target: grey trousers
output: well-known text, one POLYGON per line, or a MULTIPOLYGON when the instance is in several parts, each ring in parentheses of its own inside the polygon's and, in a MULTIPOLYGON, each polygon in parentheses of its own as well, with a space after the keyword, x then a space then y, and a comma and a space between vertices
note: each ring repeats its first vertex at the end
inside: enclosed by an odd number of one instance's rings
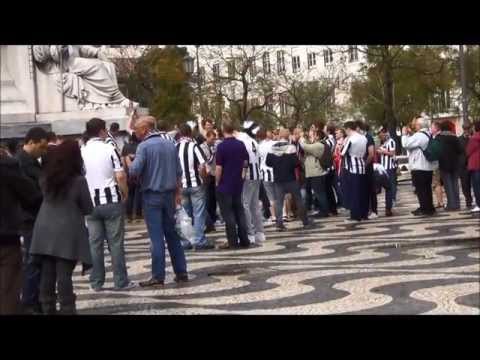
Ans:
POLYGON ((295 181, 290 181, 292 182, 275 183, 275 199, 276 197, 275 205, 276 223, 277 227, 283 225, 283 208, 285 196, 288 193, 292 194, 299 212, 299 216, 301 219, 304 225, 308 225, 308 219, 306 211, 302 200, 299 183, 295 181))
POLYGON ((243 185, 242 196, 242 201, 244 209, 247 226, 247 232, 249 236, 253 236, 257 233, 263 233, 264 229, 261 211, 259 204, 260 180, 245 180, 243 185))

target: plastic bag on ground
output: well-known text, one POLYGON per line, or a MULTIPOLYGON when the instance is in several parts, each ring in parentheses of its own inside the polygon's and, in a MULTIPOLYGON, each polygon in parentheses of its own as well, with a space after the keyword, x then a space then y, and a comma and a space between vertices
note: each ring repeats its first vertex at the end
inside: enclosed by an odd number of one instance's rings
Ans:
POLYGON ((176 210, 176 216, 175 214, 176 220, 175 227, 178 234, 182 240, 182 244, 187 241, 192 243, 194 234, 194 230, 193 228, 191 219, 186 212, 183 207, 179 206, 176 210))

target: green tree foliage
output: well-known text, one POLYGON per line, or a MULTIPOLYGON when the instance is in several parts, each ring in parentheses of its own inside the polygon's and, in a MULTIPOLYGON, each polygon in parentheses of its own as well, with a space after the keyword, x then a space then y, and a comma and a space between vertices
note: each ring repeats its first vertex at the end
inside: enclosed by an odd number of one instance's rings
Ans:
POLYGON ((480 119, 480 45, 469 45, 471 46, 466 46, 465 59, 467 89, 468 95, 469 116, 474 119, 480 119))
POLYGON ((191 120, 193 116, 191 112, 192 104, 192 91, 189 81, 188 74, 185 72, 183 60, 186 54, 186 50, 173 46, 169 46, 162 48, 152 47, 145 52, 143 56, 136 60, 132 71, 124 77, 119 77, 119 79, 124 85, 126 94, 131 98, 139 101, 141 105, 149 108, 150 113, 158 119, 171 125, 183 123, 186 121, 191 120))

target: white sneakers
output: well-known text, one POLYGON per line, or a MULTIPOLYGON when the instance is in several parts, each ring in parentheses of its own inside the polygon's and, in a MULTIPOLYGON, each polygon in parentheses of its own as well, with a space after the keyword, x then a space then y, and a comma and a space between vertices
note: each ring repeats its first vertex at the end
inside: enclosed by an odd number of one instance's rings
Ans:
POLYGON ((266 239, 265 234, 260 232, 255 234, 255 243, 259 244, 263 243, 266 239))
POLYGON ((480 207, 478 206, 477 206, 471 210, 471 213, 476 213, 480 212, 480 207))
POLYGON ((369 221, 370 220, 373 220, 378 219, 378 214, 377 214, 373 212, 368 216, 369 221))
POLYGON ((248 235, 248 239, 250 244, 254 244, 255 242, 255 236, 253 235, 248 235))

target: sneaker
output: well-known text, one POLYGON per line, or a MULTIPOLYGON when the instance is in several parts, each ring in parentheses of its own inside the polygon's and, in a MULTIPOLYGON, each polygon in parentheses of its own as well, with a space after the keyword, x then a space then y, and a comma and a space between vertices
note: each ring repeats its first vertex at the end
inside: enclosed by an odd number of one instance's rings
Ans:
POLYGON ((420 216, 424 214, 423 213, 421 209, 419 208, 411 212, 412 214, 412 215, 416 216, 420 216))
POLYGON ((386 209, 385 213, 386 217, 392 217, 393 215, 393 213, 391 209, 386 209))
POLYGON ((214 249, 216 247, 212 244, 207 244, 209 243, 202 245, 195 245, 194 248, 195 251, 205 251, 214 249))
POLYGON ((477 206, 470 211, 472 213, 479 213, 480 211, 480 207, 478 206, 477 206))
POLYGON ((265 241, 266 239, 265 234, 260 232, 255 234, 255 243, 261 243, 265 241))
POLYGON ((95 292, 100 292, 104 290, 104 289, 102 286, 98 287, 90 286, 90 289, 95 292))
POLYGON ((248 235, 248 238, 250 244, 255 243, 255 235, 248 235))
POLYGON ((120 288, 114 287, 114 291, 127 291, 137 287, 137 284, 133 282, 129 282, 128 284, 120 288))
POLYGON ((350 225, 359 224, 360 222, 359 220, 347 219, 345 219, 344 222, 344 224, 350 225))
POLYGON ((277 224, 276 229, 278 232, 282 232, 287 231, 287 227, 286 229, 285 225, 281 224, 283 225, 278 225, 277 224))
POLYGON ((379 218, 377 217, 379 217, 377 213, 373 212, 368 216, 369 221, 370 220, 374 220, 379 218))
POLYGON ((193 249, 193 245, 187 240, 182 240, 181 242, 183 250, 191 250, 193 249))
POLYGON ((158 280, 154 278, 150 278, 152 279, 142 282, 139 283, 140 287, 163 287, 164 285, 164 281, 162 280, 158 280))

